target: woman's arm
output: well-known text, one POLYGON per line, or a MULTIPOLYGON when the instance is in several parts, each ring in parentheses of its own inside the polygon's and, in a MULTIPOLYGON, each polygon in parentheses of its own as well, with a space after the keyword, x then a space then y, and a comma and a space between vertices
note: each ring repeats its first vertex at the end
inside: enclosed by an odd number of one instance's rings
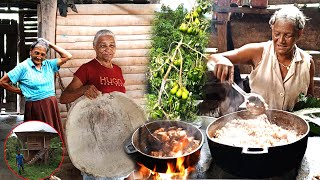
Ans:
POLYGON ((314 80, 315 66, 314 61, 311 57, 310 74, 310 82, 307 94, 313 96, 314 96, 314 80))
POLYGON ((74 76, 73 80, 72 81, 62 93, 60 97, 60 103, 65 104, 70 103, 74 101, 83 95, 84 95, 90 99, 93 99, 99 96, 102 93, 93 85, 86 85, 84 86, 78 77, 74 76))
POLYGON ((219 79, 222 81, 228 80, 230 82, 234 81, 233 80, 233 64, 247 64, 255 66, 261 61, 261 57, 263 52, 263 47, 264 43, 251 43, 243 46, 237 49, 221 53, 215 54, 210 55, 208 61, 213 61, 215 64, 214 75, 219 79))
POLYGON ((60 56, 60 58, 58 58, 58 62, 57 65, 60 66, 62 65, 72 58, 72 55, 67 51, 61 47, 58 46, 43 38, 41 38, 41 39, 49 44, 49 47, 53 48, 60 56))
POLYGON ((11 82, 10 79, 6 73, 0 80, 0 87, 2 87, 7 90, 11 92, 12 92, 22 95, 22 91, 18 88, 9 84, 11 82))

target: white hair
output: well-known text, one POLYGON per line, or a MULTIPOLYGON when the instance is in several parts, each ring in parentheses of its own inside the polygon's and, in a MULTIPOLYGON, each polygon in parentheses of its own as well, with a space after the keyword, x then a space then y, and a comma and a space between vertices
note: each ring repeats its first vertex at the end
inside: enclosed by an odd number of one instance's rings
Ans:
POLYGON ((269 21, 270 26, 271 25, 274 25, 276 21, 280 19, 283 20, 287 20, 293 23, 298 30, 304 29, 306 21, 308 20, 304 14, 295 6, 286 6, 275 12, 271 17, 269 21))
POLYGON ((99 30, 95 35, 93 42, 93 46, 95 46, 99 38, 100 37, 105 35, 109 35, 113 37, 115 40, 115 36, 113 32, 109 30, 105 29, 101 30, 99 30))

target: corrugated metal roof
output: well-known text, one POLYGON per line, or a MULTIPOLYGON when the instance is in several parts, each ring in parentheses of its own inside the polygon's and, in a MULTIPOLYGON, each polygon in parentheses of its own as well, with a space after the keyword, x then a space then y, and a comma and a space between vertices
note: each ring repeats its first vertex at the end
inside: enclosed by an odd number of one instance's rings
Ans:
POLYGON ((35 132, 40 131, 44 132, 57 133, 57 132, 54 128, 47 124, 39 121, 27 121, 29 122, 25 122, 19 125, 15 128, 13 130, 14 133, 19 132, 35 132))

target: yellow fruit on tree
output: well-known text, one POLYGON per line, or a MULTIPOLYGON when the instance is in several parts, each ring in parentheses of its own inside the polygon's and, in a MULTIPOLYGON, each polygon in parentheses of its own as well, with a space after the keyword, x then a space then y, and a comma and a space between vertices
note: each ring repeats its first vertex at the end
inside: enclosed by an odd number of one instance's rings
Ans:
POLYGON ((194 17, 192 18, 197 18, 199 15, 197 11, 193 11, 192 16, 194 17))
POLYGON ((181 62, 181 59, 178 59, 174 61, 174 65, 176 66, 180 66, 181 62))
POLYGON ((177 93, 179 86, 177 85, 173 87, 170 91, 171 94, 173 95, 177 93))
POLYGON ((183 91, 182 94, 182 99, 184 99, 184 100, 188 98, 188 93, 185 91, 183 91))
POLYGON ((176 97, 180 98, 182 95, 182 89, 179 89, 176 93, 176 97))
POLYGON ((197 18, 194 20, 195 24, 200 24, 200 22, 198 18, 197 18))
POLYGON ((186 32, 188 28, 187 24, 183 23, 182 23, 179 28, 180 31, 185 32, 186 32))
POLYGON ((190 18, 190 14, 188 13, 185 17, 186 20, 189 20, 190 18))
POLYGON ((201 7, 199 5, 196 9, 197 13, 199 13, 199 14, 203 11, 201 7))

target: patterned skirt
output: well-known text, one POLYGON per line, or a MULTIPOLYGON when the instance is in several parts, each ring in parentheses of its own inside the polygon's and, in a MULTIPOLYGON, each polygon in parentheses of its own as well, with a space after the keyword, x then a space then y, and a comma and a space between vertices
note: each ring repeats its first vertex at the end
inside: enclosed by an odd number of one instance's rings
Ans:
POLYGON ((53 96, 37 101, 27 101, 25 105, 24 121, 36 120, 44 122, 52 126, 61 136, 63 140, 63 136, 64 137, 60 114, 57 100, 55 96, 53 96))

